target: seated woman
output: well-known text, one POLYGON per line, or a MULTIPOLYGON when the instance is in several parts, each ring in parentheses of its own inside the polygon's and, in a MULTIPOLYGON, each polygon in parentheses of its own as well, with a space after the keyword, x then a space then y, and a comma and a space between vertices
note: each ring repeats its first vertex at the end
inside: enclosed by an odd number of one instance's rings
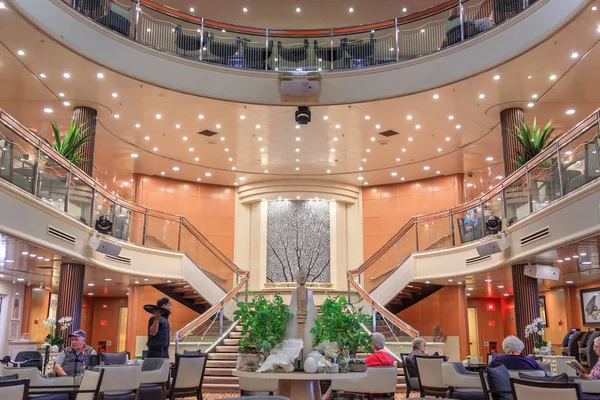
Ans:
POLYGON ((542 370, 542 367, 534 360, 519 354, 524 350, 524 344, 521 340, 514 336, 507 336, 502 343, 502 348, 506 354, 494 357, 492 361, 489 363, 488 367, 492 368, 504 365, 509 370, 542 370))
POLYGON ((414 339, 412 343, 412 351, 407 357, 412 359, 414 362, 414 357, 417 356, 424 356, 428 355, 425 352, 427 345, 427 343, 425 339, 419 337, 415 339, 414 339))
MULTIPOLYGON (((577 372, 580 378, 587 379, 591 379, 595 380, 600 379, 600 357, 589 374, 585 374, 578 371, 577 372)), ((600 337, 596 337, 594 340, 593 349, 596 354, 596 355, 600 356, 600 337)))

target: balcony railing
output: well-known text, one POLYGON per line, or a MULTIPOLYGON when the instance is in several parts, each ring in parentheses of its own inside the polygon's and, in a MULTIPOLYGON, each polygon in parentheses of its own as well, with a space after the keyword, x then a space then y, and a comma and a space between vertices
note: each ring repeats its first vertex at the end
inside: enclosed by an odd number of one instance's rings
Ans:
POLYGON ((113 225, 109 234, 118 239, 145 246, 183 252, 218 285, 227 293, 248 273, 240 269, 184 217, 155 210, 135 204, 115 195, 53 150, 48 144, 0 109, 0 178, 8 181, 38 198, 45 203, 69 215, 87 226, 93 227, 100 216, 106 216, 113 225))
POLYGON ((175 10, 150 0, 64 0, 62 1, 89 18, 123 36, 154 49, 174 54, 189 59, 235 68, 270 71, 331 71, 362 68, 400 62, 440 51, 492 29, 526 9, 538 0, 448 0, 434 7, 405 16, 380 22, 351 27, 297 30, 247 27, 214 21, 175 10))
POLYGON ((349 272, 349 287, 358 285, 370 293, 399 267, 414 252, 447 248, 483 239, 487 235, 498 234, 501 230, 546 207, 553 202, 600 177, 600 110, 598 110, 561 136, 549 147, 483 195, 467 203, 448 209, 413 217, 378 250, 358 268, 349 272))

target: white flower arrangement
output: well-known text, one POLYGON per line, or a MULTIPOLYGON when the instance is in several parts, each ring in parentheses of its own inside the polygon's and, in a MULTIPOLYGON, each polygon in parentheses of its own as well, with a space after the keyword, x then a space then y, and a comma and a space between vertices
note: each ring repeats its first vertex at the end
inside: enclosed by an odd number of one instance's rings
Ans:
POLYGON ((51 317, 47 317, 49 318, 43 321, 43 323, 44 327, 49 329, 54 330, 56 326, 56 322, 55 318, 51 317))
POLYGON ((525 327, 525 337, 528 338, 533 335, 543 336, 545 334, 545 330, 544 328, 542 318, 538 317, 530 324, 525 327))
POLYGON ((66 316, 58 320, 58 324, 61 326, 59 330, 63 331, 67 330, 70 326, 72 322, 73 318, 69 316, 66 316))
POLYGON ((315 347, 315 351, 316 350, 324 354, 325 357, 333 360, 334 359, 339 355, 341 350, 337 343, 326 340, 315 347))

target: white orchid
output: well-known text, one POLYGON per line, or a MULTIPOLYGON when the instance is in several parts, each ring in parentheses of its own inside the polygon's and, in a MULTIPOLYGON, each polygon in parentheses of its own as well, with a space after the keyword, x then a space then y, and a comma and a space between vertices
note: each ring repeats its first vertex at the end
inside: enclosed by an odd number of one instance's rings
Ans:
POLYGON ((46 342, 44 343, 40 346, 41 349, 45 349, 46 347, 50 346, 50 344, 46 342))
POLYGON ((54 330, 56 326, 56 322, 55 318, 51 317, 50 317, 42 322, 44 326, 44 327, 49 329, 54 330))
POLYGON ((67 330, 70 326, 72 322, 72 317, 68 316, 66 316, 58 320, 58 325, 59 323, 61 327, 60 328, 61 331, 67 330))
POLYGON ((55 353, 59 352, 59 347, 58 345, 54 345, 50 347, 51 351, 51 352, 55 353))

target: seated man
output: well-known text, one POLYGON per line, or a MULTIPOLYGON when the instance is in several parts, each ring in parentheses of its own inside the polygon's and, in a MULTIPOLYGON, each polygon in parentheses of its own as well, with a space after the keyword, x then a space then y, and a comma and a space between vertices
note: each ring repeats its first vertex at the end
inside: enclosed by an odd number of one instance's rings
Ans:
POLYGON ((497 356, 496 355, 487 367, 494 368, 503 365, 509 370, 542 370, 542 367, 534 360, 519 354, 524 350, 524 344, 521 340, 514 336, 507 336, 502 343, 502 348, 506 354, 497 356))
POLYGON ((69 376, 80 375, 83 373, 85 366, 89 365, 90 356, 98 354, 91 347, 85 344, 87 335, 85 331, 81 330, 77 330, 70 334, 71 341, 71 345, 60 354, 55 362, 54 371, 58 376, 69 376))
MULTIPOLYGON (((587 379, 597 380, 600 379, 600 357, 592 369, 589 374, 582 373, 579 371, 576 371, 580 378, 587 379)), ((600 356, 600 337, 595 337, 593 345, 593 349, 596 354, 600 356)))

